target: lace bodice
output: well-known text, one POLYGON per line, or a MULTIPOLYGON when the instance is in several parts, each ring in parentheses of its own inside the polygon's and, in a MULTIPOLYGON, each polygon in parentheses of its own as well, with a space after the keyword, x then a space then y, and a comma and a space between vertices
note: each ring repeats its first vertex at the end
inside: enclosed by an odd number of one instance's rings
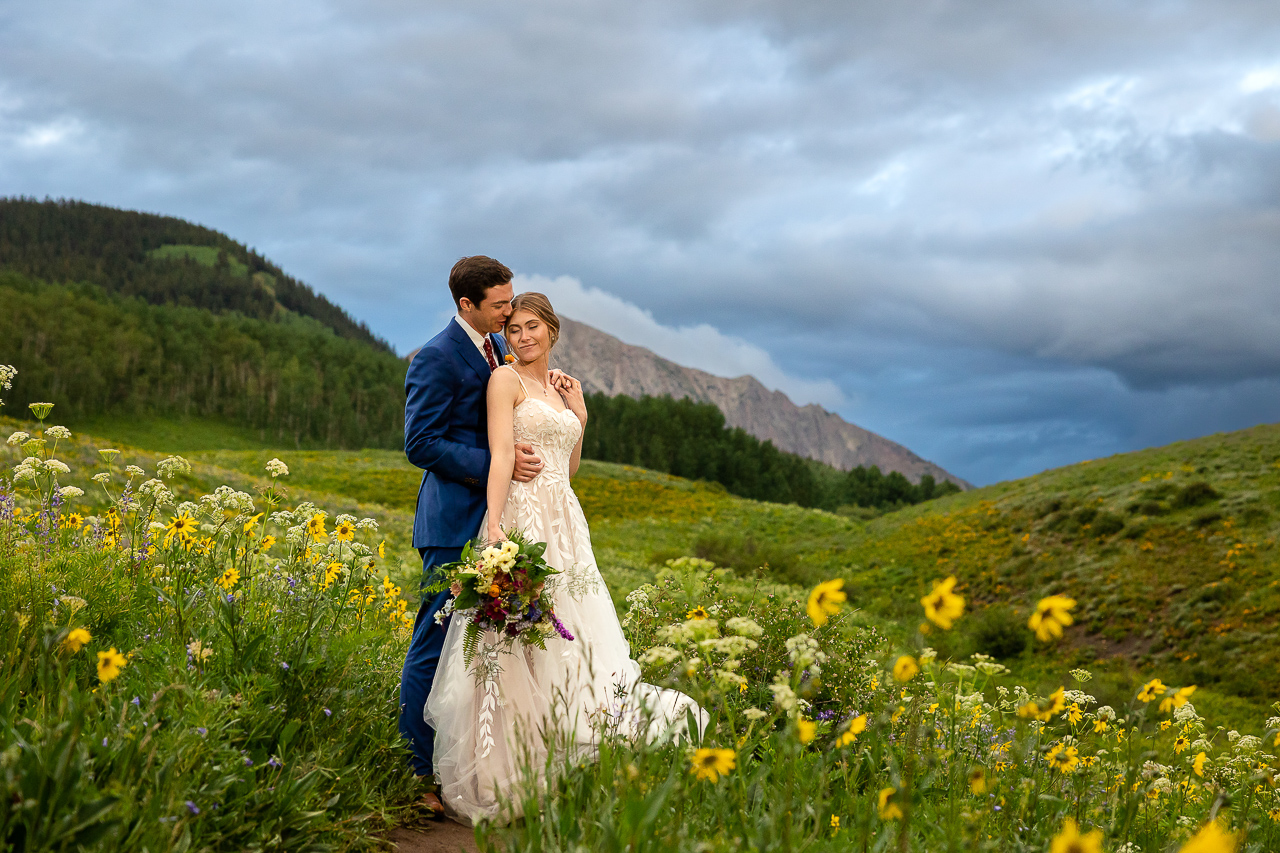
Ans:
POLYGON ((582 433, 582 424, 569 408, 558 412, 550 404, 531 396, 521 378, 521 384, 525 391, 525 398, 515 407, 513 425, 514 440, 518 443, 527 442, 533 445, 536 453, 543 459, 543 471, 538 479, 568 480, 571 455, 582 433))

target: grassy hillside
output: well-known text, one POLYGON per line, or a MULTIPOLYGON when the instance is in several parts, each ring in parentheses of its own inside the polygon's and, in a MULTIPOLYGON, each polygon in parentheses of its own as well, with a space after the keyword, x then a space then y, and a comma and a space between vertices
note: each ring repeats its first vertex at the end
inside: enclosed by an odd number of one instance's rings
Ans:
MULTIPOLYGON (((863 520, 818 511, 735 498, 719 487, 622 465, 585 461, 575 483, 616 598, 649 579, 664 560, 683 555, 697 555, 741 572, 804 586, 836 576, 847 579, 851 598, 870 619, 914 630, 920 615, 915 603, 936 579, 955 573, 971 614, 948 636, 936 638, 945 654, 990 653, 1025 672, 1063 663, 1100 665, 1122 681, 1135 668, 1263 705, 1280 696, 1275 635, 1280 604, 1280 565, 1275 547, 1280 508, 1280 424, 1084 463, 863 520), (1064 643, 1050 650, 1038 647, 1024 625, 1037 599, 1056 592, 1079 601, 1064 643)), ((212 482, 231 475, 259 477, 266 460, 276 455, 291 466, 290 487, 309 496, 379 508, 388 537, 405 557, 405 571, 412 574, 412 553, 405 542, 420 474, 396 451, 203 450, 172 441, 158 450, 184 452, 212 482)))

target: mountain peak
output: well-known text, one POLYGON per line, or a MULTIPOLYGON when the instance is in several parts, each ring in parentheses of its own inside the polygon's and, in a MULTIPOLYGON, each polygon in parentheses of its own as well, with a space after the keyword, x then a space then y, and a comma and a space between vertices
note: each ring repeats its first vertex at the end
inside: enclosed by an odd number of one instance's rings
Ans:
POLYGON ((776 447, 845 470, 860 466, 878 466, 882 472, 898 471, 915 483, 925 474, 967 489, 971 485, 901 445, 848 422, 816 404, 797 406, 785 393, 769 389, 751 375, 724 378, 662 358, 646 348, 628 344, 586 324, 561 316, 561 332, 551 363, 582 381, 585 393, 603 393, 607 395, 688 397, 694 401, 712 403, 724 413, 728 426, 739 427, 760 439, 771 441, 776 447))

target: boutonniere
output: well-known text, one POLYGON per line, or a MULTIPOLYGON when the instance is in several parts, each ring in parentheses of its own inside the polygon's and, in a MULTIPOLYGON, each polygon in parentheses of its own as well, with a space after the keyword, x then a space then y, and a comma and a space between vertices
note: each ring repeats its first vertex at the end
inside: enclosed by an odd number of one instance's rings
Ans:
POLYGON ((516 361, 516 357, 512 353, 507 353, 504 357, 504 362, 507 364, 511 364, 516 361))

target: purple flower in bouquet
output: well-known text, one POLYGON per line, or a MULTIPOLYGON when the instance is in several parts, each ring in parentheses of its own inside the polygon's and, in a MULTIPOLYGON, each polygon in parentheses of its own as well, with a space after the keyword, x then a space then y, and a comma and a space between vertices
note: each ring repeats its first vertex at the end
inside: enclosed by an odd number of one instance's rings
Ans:
POLYGON ((548 614, 557 633, 565 640, 573 641, 575 638, 567 629, 554 613, 552 612, 548 614))

